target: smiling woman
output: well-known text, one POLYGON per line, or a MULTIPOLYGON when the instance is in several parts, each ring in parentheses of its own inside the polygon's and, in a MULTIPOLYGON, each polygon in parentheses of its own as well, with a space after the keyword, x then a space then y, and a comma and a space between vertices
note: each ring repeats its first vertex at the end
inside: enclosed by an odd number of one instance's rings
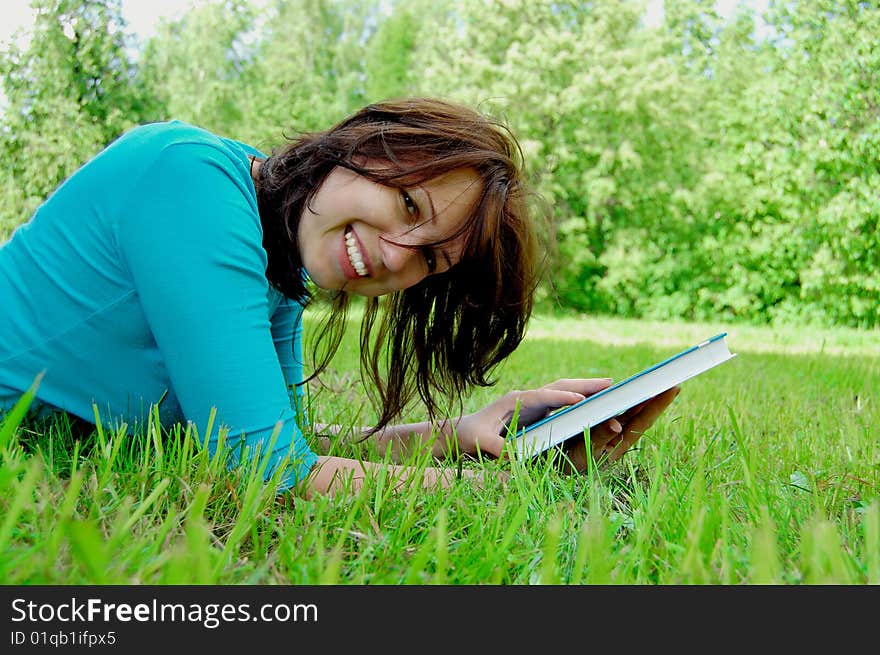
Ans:
MULTIPOLYGON (((539 389, 508 393, 479 412, 457 417, 439 415, 440 398, 452 404, 474 385, 489 385, 491 371, 518 346, 525 333, 537 279, 535 230, 527 213, 519 147, 506 127, 465 107, 434 99, 413 98, 370 105, 326 131, 303 135, 267 155, 246 144, 176 121, 139 126, 122 136, 66 180, 0 250, 0 303, 7 318, 0 328, 0 410, 9 407, 38 379, 34 412, 66 412, 86 421, 142 425, 155 407, 163 424, 192 421, 212 451, 223 443, 211 425, 226 426, 230 466, 260 454, 269 458, 265 476, 279 481, 278 492, 332 493, 350 482, 356 487, 381 464, 314 454, 299 404, 303 383, 321 371, 339 345, 349 298, 354 294, 368 298, 361 330, 361 365, 378 408, 378 423, 364 433, 397 458, 410 447, 427 447, 435 457, 466 453, 500 457, 505 443, 500 432, 518 406, 531 415, 576 402, 610 384, 608 380, 563 379, 539 389), (316 289, 332 295, 334 312, 318 336, 315 369, 303 374, 300 317, 316 289), (429 420, 409 425, 392 425, 410 399, 421 398, 429 420)), ((591 431, 591 446, 619 443, 620 454, 642 434, 612 419, 591 431)), ((583 441, 568 452, 575 469, 585 468, 591 450, 583 441)), ((666 405, 662 400, 647 404, 636 426, 646 427, 666 405)), ((441 469, 420 470, 425 487, 448 484, 441 469)), ((414 472, 394 463, 390 472, 401 482, 414 472)))
POLYGON ((345 167, 337 166, 331 172, 302 214, 298 229, 298 241, 304 266, 312 280, 321 288, 341 290, 369 297, 379 296, 409 288, 431 274, 444 272, 461 258, 464 239, 461 228, 473 211, 479 198, 481 182, 478 173, 470 168, 452 171, 407 191, 383 185, 345 167), (460 235, 449 241, 449 235, 460 235))

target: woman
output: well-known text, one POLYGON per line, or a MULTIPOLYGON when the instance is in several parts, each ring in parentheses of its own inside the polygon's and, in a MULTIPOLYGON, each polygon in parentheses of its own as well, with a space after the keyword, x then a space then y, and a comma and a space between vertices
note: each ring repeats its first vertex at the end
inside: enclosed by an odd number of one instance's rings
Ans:
MULTIPOLYGON (((359 485, 379 464, 314 454, 303 433, 296 390, 303 384, 300 316, 314 286, 334 295, 334 316, 319 335, 319 372, 336 350, 350 294, 369 298, 362 326, 361 366, 379 408, 379 421, 369 434, 397 457, 415 443, 429 446, 437 458, 449 452, 502 455, 504 426, 519 402, 521 415, 538 416, 606 387, 610 380, 568 379, 526 392, 511 392, 477 413, 439 421, 437 397, 457 399, 472 385, 488 385, 490 370, 517 347, 524 335, 536 282, 535 236, 527 215, 517 142, 503 127, 464 107, 441 101, 415 98, 369 106, 327 131, 301 136, 268 157, 249 146, 180 122, 146 124, 121 137, 66 180, 0 250, 0 303, 6 316, 0 332, 0 408, 11 406, 42 372, 36 393, 37 411, 63 410, 86 420, 142 422, 156 404, 162 424, 191 421, 212 450, 218 447, 219 426, 227 426, 232 467, 246 458, 268 455, 267 478, 278 472, 281 492, 299 485, 302 494, 332 493, 345 484, 359 485), (428 421, 395 427, 392 422, 417 393, 427 407, 428 421)), ((675 396, 672 392, 651 401, 622 425, 613 419, 591 431, 591 454, 582 442, 569 453, 574 468, 584 468, 588 457, 605 452, 614 460, 627 450, 675 396)), ((423 485, 447 484, 437 468, 424 471, 423 485)), ((395 464, 395 475, 404 480, 413 471, 395 464)))

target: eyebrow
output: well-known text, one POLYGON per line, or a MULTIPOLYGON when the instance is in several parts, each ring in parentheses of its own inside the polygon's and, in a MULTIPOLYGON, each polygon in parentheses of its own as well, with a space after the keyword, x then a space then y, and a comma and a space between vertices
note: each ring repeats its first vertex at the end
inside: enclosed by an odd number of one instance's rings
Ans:
MULTIPOLYGON (((430 210, 431 216, 429 220, 431 222, 435 222, 436 216, 436 210, 431 196, 425 187, 420 185, 418 187, 427 199, 430 210)), ((446 249, 440 249, 440 253, 446 262, 449 269, 454 265, 446 249)))

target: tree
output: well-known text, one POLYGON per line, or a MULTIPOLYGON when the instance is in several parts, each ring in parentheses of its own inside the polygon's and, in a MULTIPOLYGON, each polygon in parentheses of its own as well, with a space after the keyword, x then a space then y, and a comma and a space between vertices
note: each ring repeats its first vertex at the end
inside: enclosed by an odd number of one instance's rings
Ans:
MULTIPOLYGON (((618 260, 636 249, 663 250, 663 243, 654 239, 671 228, 668 209, 675 195, 692 184, 699 166, 697 99, 694 84, 680 72, 680 65, 661 31, 641 27, 644 4, 633 2, 604 2, 508 0, 504 2, 450 3, 423 32, 414 61, 425 62, 419 77, 423 89, 446 94, 494 111, 509 122, 521 141, 538 189, 548 202, 559 247, 551 280, 561 303, 584 310, 634 312, 633 300, 645 294, 643 288, 629 289, 626 296, 608 290, 628 283, 621 276, 633 268, 618 260)), ((664 277, 671 288, 676 280, 664 277)))
POLYGON ((121 13, 120 0, 36 0, 33 4, 37 14, 29 45, 23 48, 13 45, 0 56, 0 71, 7 104, 0 120, 0 157, 6 173, 0 183, 0 236, 5 236, 19 223, 26 219, 52 190, 86 160, 139 120, 145 108, 145 97, 135 78, 135 70, 126 50, 125 22, 121 13))
POLYGON ((381 18, 375 32, 368 42, 365 56, 366 96, 368 101, 378 101, 396 97, 411 95, 416 87, 412 78, 412 72, 417 69, 413 57, 423 16, 430 15, 430 6, 421 0, 405 2, 395 2, 389 14, 381 18))
POLYGON ((256 143, 270 147, 278 144, 282 136, 296 132, 323 129, 365 104, 364 73, 365 45, 376 28, 379 13, 378 1, 365 2, 357 0, 279 0, 269 16, 254 64, 253 74, 255 83, 246 108, 245 133, 256 143))
POLYGON ((156 105, 155 119, 176 119, 183 120, 222 134, 237 137, 254 86, 250 78, 258 36, 255 24, 255 9, 245 0, 222 0, 193 8, 177 20, 162 20, 155 35, 146 42, 140 61, 140 70, 146 87, 156 105))

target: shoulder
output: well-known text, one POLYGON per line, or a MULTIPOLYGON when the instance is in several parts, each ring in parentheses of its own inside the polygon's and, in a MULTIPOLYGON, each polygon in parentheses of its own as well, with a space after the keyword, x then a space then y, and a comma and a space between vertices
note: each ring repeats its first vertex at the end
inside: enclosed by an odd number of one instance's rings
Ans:
POLYGON ((228 207, 230 202, 246 205, 253 213, 257 212, 256 194, 251 176, 250 154, 259 156, 260 152, 246 144, 227 138, 200 127, 181 121, 174 120, 141 125, 128 131, 102 153, 103 167, 109 178, 119 181, 119 189, 127 197, 133 196, 147 201, 160 200, 167 195, 180 202, 187 193, 196 197, 206 210, 228 207))
POLYGON ((195 162, 200 161, 209 161, 217 165, 237 169, 244 167, 249 169, 248 155, 261 156, 260 152, 249 145, 218 135, 200 127, 178 120, 172 120, 141 125, 131 129, 120 137, 107 148, 104 154, 114 158, 124 158, 135 164, 140 162, 147 166, 161 158, 190 159, 195 162))
POLYGON ((196 244, 210 244, 216 251, 224 242, 231 253, 233 246, 257 250, 262 242, 262 232, 255 189, 251 177, 248 153, 242 145, 180 120, 143 125, 129 131, 108 149, 115 181, 120 182, 112 193, 124 200, 118 203, 120 211, 115 212, 119 242, 140 245, 152 239, 163 239, 167 248, 189 248, 196 244))

